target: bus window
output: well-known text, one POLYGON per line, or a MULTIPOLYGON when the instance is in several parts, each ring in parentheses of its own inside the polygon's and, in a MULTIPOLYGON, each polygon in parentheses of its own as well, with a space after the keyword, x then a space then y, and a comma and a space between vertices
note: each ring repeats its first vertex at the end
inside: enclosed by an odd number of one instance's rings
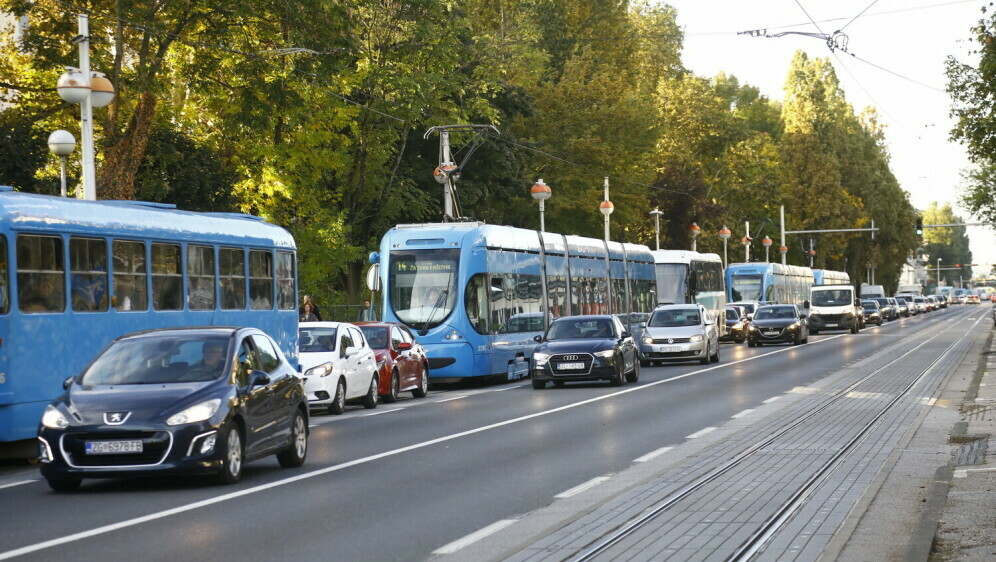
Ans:
POLYGON ((107 275, 106 242, 102 239, 96 239, 72 237, 70 241, 70 275, 72 307, 74 311, 107 311, 107 292, 108 280, 107 275))
POLYGON ((221 304, 223 309, 244 309, 246 305, 245 300, 245 258, 243 249, 231 248, 220 248, 219 253, 219 266, 221 293, 221 304))
POLYGON ((182 310, 182 275, 180 246, 172 244, 152 243, 152 295, 154 310, 182 310))
POLYGON ((215 306, 215 284, 214 252, 213 247, 189 245, 187 249, 188 305, 190 310, 213 310, 215 306))
POLYGON ((273 298, 274 284, 272 254, 268 251, 250 250, 250 304, 252 309, 256 310, 269 309, 273 308, 273 298))
POLYGON ((9 284, 8 277, 7 254, 6 238, 0 234, 0 314, 6 314, 9 309, 9 284))
POLYGON ((65 308, 65 296, 63 242, 61 238, 49 236, 20 235, 17 239, 17 278, 19 290, 18 300, 20 309, 27 313, 50 312, 62 312, 65 308))
POLYGON ((278 294, 278 308, 282 310, 289 310, 297 308, 295 294, 294 255, 290 252, 277 252, 278 294))
POLYGON ((143 310, 147 309, 147 278, 145 245, 141 242, 129 241, 114 241, 113 246, 114 295, 114 306, 116 310, 122 311, 143 310))

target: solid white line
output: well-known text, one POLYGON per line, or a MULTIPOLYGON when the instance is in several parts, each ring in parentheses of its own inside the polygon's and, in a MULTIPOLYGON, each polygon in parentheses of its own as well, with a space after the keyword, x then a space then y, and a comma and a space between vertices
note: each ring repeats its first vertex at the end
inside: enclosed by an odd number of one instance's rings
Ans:
POLYGON ((768 404, 773 402, 781 398, 783 396, 776 396, 772 397, 763 401, 764 404, 768 404))
POLYGON ((745 416, 754 411, 754 409, 746 409, 732 416, 733 419, 739 418, 745 416))
POLYGON ((407 409, 404 407, 398 407, 400 408, 387 409, 383 409, 370 413, 365 414, 360 417, 366 417, 395 412, 400 411, 407 409))
POLYGON ((686 437, 686 439, 694 439, 700 437, 713 431, 717 429, 716 427, 707 427, 686 437))
POLYGON ((582 484, 553 496, 556 498, 562 499, 572 497, 598 485, 610 479, 610 477, 596 477, 582 484))
POLYGON ((21 485, 28 484, 40 481, 36 479, 32 480, 20 481, 16 482, 2 485, 0 485, 0 489, 10 488, 21 485))
POLYGON ((434 554, 440 555, 445 554, 452 554, 471 544, 478 541, 515 523, 516 519, 501 520, 462 538, 448 544, 432 552, 434 554))
POLYGON ((440 400, 434 401, 434 403, 442 403, 446 402, 465 398, 467 396, 456 396, 458 397, 454 397, 440 400))
POLYGON ((633 463, 639 463, 646 462, 664 454, 673 449, 673 446, 667 446, 649 453, 634 460, 633 463))
POLYGON ((512 386, 508 386, 501 388, 490 391, 492 392, 501 392, 526 386, 527 385, 516 385, 512 386))
MULTIPOLYGON (((706 372, 762 358, 770 355, 792 351, 796 347, 788 347, 778 350, 727 363, 723 363, 687 373, 587 399, 574 403, 453 434, 331 466, 283 479, 136 518, 53 539, 39 543, 0 553, 0 561, 85 539, 209 506, 360 465, 408 452, 514 424, 519 423, 608 400, 633 392, 645 392, 647 388, 691 377, 706 372)), ((808 344, 812 346, 848 335, 841 334, 808 344)))

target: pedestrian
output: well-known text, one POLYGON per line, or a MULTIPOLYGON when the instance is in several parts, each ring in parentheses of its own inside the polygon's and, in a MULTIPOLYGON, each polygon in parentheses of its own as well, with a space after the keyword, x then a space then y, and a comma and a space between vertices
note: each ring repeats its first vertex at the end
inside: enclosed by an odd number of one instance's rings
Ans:
POLYGON ((375 319, 374 311, 369 300, 364 300, 361 308, 358 314, 357 321, 374 321, 375 319))
POLYGON ((302 299, 302 303, 299 309, 299 312, 303 317, 304 313, 304 309, 306 304, 311 304, 311 313, 315 316, 317 321, 322 321, 322 318, 319 307, 314 303, 312 297, 309 295, 304 295, 302 299))
POLYGON ((303 311, 300 316, 300 322, 312 322, 319 321, 319 319, 314 313, 311 302, 305 302, 303 306, 303 311))

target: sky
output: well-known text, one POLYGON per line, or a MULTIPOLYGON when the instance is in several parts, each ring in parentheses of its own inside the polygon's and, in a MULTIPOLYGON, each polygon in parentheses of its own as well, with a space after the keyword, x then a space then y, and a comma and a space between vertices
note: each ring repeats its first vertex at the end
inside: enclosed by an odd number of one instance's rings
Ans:
MULTIPOLYGON (((677 20, 685 35, 682 62, 695 74, 710 78, 722 71, 760 89, 762 94, 779 101, 785 97, 783 88, 791 60, 797 50, 803 50, 811 57, 830 58, 846 97, 857 113, 869 106, 876 108, 885 131, 892 171, 916 208, 925 209, 931 202, 947 203, 967 222, 978 222, 959 203, 963 171, 970 167, 964 146, 948 139, 955 122, 949 115, 952 103, 946 92, 945 60, 949 56, 975 65, 971 28, 983 17, 981 10, 990 0, 728 0, 664 0, 677 9, 677 20), (766 29, 768 34, 795 32, 831 34, 838 30, 847 36, 846 50, 830 51, 825 40, 807 36, 755 37, 737 32, 766 29)), ((988 226, 967 227, 974 263, 996 263, 996 232, 988 226)), ((787 229, 791 229, 791 208, 786 208, 787 229)), ((990 267, 976 267, 975 274, 987 273, 990 267)))

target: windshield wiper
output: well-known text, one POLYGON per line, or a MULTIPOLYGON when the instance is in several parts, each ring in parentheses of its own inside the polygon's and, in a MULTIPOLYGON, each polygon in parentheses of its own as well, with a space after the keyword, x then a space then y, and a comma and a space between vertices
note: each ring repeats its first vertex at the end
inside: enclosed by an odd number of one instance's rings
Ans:
POLYGON ((444 289, 440 294, 438 298, 428 316, 422 329, 419 333, 420 336, 425 336, 430 328, 430 324, 431 320, 435 313, 445 301, 448 296, 448 289, 444 289))

